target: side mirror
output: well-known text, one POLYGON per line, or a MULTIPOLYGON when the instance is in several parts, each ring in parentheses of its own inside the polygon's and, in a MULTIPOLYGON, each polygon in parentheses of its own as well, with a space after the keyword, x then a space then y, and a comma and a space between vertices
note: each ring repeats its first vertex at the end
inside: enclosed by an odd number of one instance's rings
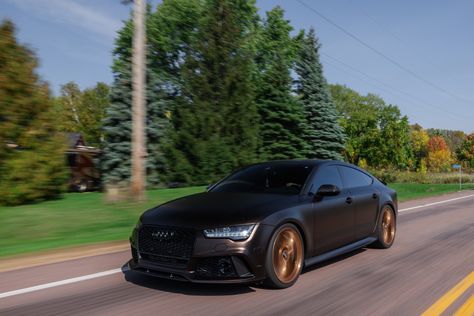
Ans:
POLYGON ((330 196, 334 196, 339 195, 341 191, 340 188, 334 185, 328 184, 323 184, 325 185, 321 185, 317 192, 315 196, 318 197, 330 196))
POLYGON ((208 184, 206 188, 206 191, 208 191, 215 185, 211 183, 212 184, 208 184))

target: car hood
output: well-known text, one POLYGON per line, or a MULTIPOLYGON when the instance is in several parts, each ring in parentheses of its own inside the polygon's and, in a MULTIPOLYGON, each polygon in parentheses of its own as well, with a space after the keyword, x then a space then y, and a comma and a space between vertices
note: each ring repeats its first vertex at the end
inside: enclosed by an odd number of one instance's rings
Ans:
POLYGON ((285 195, 250 193, 203 192, 177 199, 161 205, 147 211, 141 217, 142 224, 190 227, 198 229, 231 225, 259 222, 267 216, 273 213, 295 204, 299 198, 297 195, 285 195))

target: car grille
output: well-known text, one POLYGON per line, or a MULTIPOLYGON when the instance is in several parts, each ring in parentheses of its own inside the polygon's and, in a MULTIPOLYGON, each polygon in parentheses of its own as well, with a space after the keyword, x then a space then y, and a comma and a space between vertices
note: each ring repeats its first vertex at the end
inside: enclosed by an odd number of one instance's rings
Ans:
POLYGON ((182 265, 187 264, 193 252, 195 237, 195 231, 180 228, 160 226, 142 226, 139 231, 138 236, 138 246, 140 254, 145 260, 152 261, 159 264, 171 265, 178 264, 182 265))

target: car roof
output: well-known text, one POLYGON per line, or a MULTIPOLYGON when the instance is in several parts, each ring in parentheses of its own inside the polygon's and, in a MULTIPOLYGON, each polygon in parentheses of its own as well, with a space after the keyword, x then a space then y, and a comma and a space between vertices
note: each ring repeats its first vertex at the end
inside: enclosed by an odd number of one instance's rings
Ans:
POLYGON ((347 164, 345 162, 334 160, 311 159, 288 159, 284 160, 278 160, 255 163, 250 166, 259 165, 289 165, 287 164, 294 165, 304 165, 317 166, 329 163, 336 163, 347 164))
POLYGON ((346 166, 361 170, 366 173, 368 172, 363 170, 357 166, 343 161, 336 160, 314 159, 288 159, 284 160, 278 160, 263 162, 256 163, 246 167, 262 165, 274 166, 279 165, 297 165, 306 166, 319 167, 323 165, 330 165, 334 164, 346 166))

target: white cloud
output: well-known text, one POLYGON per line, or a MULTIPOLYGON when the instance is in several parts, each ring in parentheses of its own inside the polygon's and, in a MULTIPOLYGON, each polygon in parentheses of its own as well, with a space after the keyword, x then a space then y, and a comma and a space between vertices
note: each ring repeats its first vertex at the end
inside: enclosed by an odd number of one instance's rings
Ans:
POLYGON ((81 4, 73 0, 9 0, 11 4, 39 18, 63 24, 74 26, 102 36, 112 40, 116 36, 116 32, 122 25, 120 20, 116 19, 101 12, 96 11, 93 7, 89 7, 81 4))

